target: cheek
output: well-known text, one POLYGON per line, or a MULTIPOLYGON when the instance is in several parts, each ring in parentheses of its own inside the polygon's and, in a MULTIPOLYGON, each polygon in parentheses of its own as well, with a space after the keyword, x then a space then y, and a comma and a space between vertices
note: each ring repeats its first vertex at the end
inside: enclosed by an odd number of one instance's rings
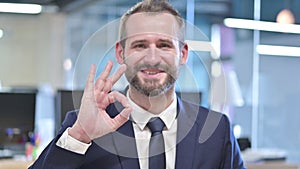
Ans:
POLYGON ((124 56, 124 64, 125 62, 128 66, 137 64, 138 62, 142 60, 144 55, 139 52, 132 52, 130 53, 128 52, 124 54, 125 58, 124 56))
POLYGON ((171 57, 165 58, 163 59, 165 63, 166 63, 170 66, 176 68, 174 67, 178 67, 180 63, 180 56, 178 55, 174 55, 171 57))

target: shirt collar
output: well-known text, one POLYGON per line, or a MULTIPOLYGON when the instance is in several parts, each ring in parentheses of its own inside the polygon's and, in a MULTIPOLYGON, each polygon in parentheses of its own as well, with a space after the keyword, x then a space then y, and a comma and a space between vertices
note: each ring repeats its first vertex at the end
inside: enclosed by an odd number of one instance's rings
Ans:
POLYGON ((129 101, 129 103, 132 107, 133 108, 133 112, 131 114, 131 118, 134 123, 143 131, 148 122, 152 117, 160 117, 163 121, 164 122, 167 129, 170 129, 174 122, 176 118, 177 114, 177 97, 174 97, 174 99, 170 105, 162 112, 161 113, 156 115, 149 112, 144 109, 133 102, 129 96, 129 92, 127 92, 127 97, 129 101))

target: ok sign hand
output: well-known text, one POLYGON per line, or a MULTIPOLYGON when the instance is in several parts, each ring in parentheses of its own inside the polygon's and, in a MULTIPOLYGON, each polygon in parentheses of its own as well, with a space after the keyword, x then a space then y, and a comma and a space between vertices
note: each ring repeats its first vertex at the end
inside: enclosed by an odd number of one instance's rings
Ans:
POLYGON ((116 91, 110 92, 113 86, 120 78, 126 69, 126 65, 122 65, 111 77, 108 77, 112 69, 113 64, 110 60, 106 66, 104 70, 94 84, 94 78, 96 70, 95 65, 92 65, 90 71, 82 99, 78 117, 76 121, 69 131, 69 135, 78 140, 85 143, 89 143, 92 140, 114 131, 124 124, 128 119, 132 109, 129 104, 127 98, 122 94, 116 91), (124 107, 124 109, 116 117, 112 118, 107 114, 106 109, 109 104, 116 102, 116 101, 120 102, 124 107))

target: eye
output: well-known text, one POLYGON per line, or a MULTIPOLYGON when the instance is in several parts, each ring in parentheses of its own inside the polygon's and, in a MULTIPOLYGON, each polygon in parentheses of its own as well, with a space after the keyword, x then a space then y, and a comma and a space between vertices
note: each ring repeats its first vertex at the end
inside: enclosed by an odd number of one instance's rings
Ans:
POLYGON ((167 49, 172 48, 172 45, 168 43, 161 43, 156 46, 159 48, 167 49))
POLYGON ((146 47, 146 45, 142 43, 137 44, 133 45, 133 48, 141 49, 145 49, 146 47))

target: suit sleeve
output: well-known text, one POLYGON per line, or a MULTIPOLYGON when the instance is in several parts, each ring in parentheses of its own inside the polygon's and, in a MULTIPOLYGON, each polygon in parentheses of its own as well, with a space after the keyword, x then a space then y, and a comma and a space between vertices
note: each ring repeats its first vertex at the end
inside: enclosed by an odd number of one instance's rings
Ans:
POLYGON ((66 129, 66 128, 71 127, 76 120, 77 116, 77 115, 76 111, 72 111, 67 114, 66 118, 63 123, 58 135, 51 141, 47 147, 46 147, 38 158, 29 169, 72 169, 79 168, 82 164, 85 158, 85 156, 80 154, 78 154, 62 148, 56 145, 57 140, 59 139, 62 134, 66 129))
POLYGON ((246 167, 244 165, 243 159, 242 159, 239 146, 235 137, 232 129, 231 124, 228 118, 224 115, 225 126, 226 130, 226 138, 224 144, 225 147, 224 152, 223 169, 230 169, 228 168, 235 169, 246 169, 246 167))

